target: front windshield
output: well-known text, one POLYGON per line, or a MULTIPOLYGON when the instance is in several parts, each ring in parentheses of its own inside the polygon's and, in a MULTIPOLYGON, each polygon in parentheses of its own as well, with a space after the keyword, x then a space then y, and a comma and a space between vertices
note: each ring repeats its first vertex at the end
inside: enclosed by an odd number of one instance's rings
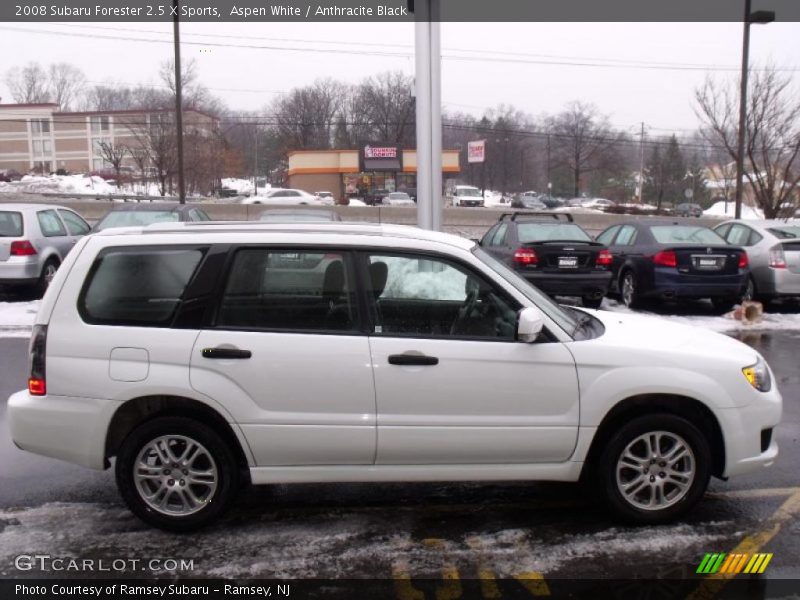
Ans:
POLYGON ((114 227, 145 226, 153 223, 166 222, 174 222, 179 220, 179 215, 171 211, 119 211, 110 213, 97 224, 96 231, 114 227))
POLYGON ((574 332, 579 323, 575 317, 526 280, 487 253, 481 247, 477 246, 473 250, 473 254, 497 273, 533 303, 567 333, 574 332))
POLYGON ((476 188, 468 188, 464 189, 460 189, 456 190, 456 195, 461 196, 481 196, 480 191, 476 188))
POLYGON ((665 226, 652 226, 650 229, 657 242, 661 244, 692 244, 696 243, 705 244, 727 244, 727 242, 714 231, 705 227, 674 225, 667 225, 665 226))

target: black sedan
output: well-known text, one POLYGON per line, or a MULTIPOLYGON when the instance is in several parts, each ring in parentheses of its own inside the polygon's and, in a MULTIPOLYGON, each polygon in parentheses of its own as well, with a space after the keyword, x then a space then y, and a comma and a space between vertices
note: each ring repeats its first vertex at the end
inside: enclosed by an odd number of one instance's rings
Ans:
POLYGON ((497 223, 484 236, 480 243, 483 249, 508 266, 546 293, 552 296, 580 296, 585 307, 598 308, 607 292, 611 276, 611 255, 603 244, 596 242, 579 226, 573 222, 572 216, 566 213, 532 213, 519 212, 502 214, 497 223))
POLYGON ((598 236, 597 241, 607 245, 613 257, 611 292, 618 293, 627 307, 635 307, 647 298, 667 300, 710 298, 718 310, 727 311, 742 298, 749 271, 747 254, 742 248, 730 245, 714 231, 706 227, 673 222, 648 220, 611 226, 598 236))
POLYGON ((159 222, 200 221, 210 221, 209 216, 201 209, 191 205, 176 203, 126 203, 116 206, 92 227, 95 232, 114 227, 143 226, 159 222))

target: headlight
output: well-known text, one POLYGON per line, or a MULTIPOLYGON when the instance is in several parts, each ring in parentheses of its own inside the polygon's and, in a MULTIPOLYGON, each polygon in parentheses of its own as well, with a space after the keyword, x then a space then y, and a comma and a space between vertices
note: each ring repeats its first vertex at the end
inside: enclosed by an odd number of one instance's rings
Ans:
POLYGON ((756 389, 762 392, 768 392, 771 388, 771 378, 769 370, 765 361, 760 357, 755 365, 749 366, 742 369, 743 374, 750 384, 756 389))

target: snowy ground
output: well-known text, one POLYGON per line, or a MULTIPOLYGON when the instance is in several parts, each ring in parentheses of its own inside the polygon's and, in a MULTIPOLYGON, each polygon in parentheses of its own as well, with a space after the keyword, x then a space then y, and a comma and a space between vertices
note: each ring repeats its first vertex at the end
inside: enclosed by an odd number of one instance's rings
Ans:
MULTIPOLYGON (((735 203, 720 201, 711 206, 709 209, 703 211, 703 216, 712 216, 725 217, 733 219, 735 214, 735 203)), ((742 219, 763 219, 763 213, 759 210, 743 204, 742 207, 742 219)))
POLYGON ((33 301, 9 302, 0 302, 0 337, 29 337, 34 320, 40 304, 39 300, 33 301))

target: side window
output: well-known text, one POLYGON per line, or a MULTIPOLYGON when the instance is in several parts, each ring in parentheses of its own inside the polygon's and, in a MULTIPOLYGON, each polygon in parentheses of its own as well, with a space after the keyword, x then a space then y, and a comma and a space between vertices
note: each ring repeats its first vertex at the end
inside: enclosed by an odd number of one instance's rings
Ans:
POLYGON ((621 228, 619 233, 615 242, 615 245, 622 246, 629 245, 633 245, 635 241, 636 237, 636 229, 632 226, 626 225, 621 228))
POLYGON ((295 249, 246 248, 236 251, 218 313, 216 327, 243 329, 305 331, 355 331, 358 326, 357 304, 348 266, 349 261, 346 254, 295 249))
POLYGON ((742 246, 748 245, 751 230, 747 227, 740 224, 734 224, 731 228, 726 238, 728 242, 733 245, 742 246))
POLYGON ((96 259, 79 299, 79 312, 85 321, 93 324, 122 325, 153 327, 168 325, 180 303, 185 289, 202 258, 204 250, 193 248, 175 248, 149 249, 113 248, 104 252, 96 259))
POLYGON ((368 259, 368 296, 371 302, 373 332, 377 335, 449 338, 475 338, 511 341, 515 340, 517 307, 482 277, 457 264, 446 260, 424 256, 371 254, 368 259))
POLYGON ((46 210, 37 212, 37 217, 42 234, 46 237, 66 236, 67 234, 61 221, 54 210, 46 210))
POLYGON ((492 246, 505 246, 507 237, 508 225, 507 223, 502 223, 498 228, 493 237, 491 243, 492 246))
POLYGON ((728 224, 721 225, 715 228, 714 229, 715 232, 722 237, 727 239, 727 236, 729 231, 731 227, 731 223, 726 223, 728 224))
POLYGON ((595 240, 608 246, 610 244, 618 230, 620 229, 620 225, 615 225, 601 233, 595 240))
POLYGON ((210 219, 206 213, 202 210, 194 208, 190 210, 191 218, 194 221, 210 221, 210 219))
POLYGON ((495 225, 487 231, 487 232, 483 237, 481 241, 481 245, 486 246, 490 245, 499 226, 495 225))
POLYGON ((80 217, 71 211, 61 209, 58 211, 68 230, 70 235, 77 236, 82 236, 87 234, 90 230, 89 225, 80 217))
POLYGON ((754 230, 751 230, 751 233, 748 241, 747 246, 752 246, 758 244, 763 238, 763 236, 758 233, 754 230))

